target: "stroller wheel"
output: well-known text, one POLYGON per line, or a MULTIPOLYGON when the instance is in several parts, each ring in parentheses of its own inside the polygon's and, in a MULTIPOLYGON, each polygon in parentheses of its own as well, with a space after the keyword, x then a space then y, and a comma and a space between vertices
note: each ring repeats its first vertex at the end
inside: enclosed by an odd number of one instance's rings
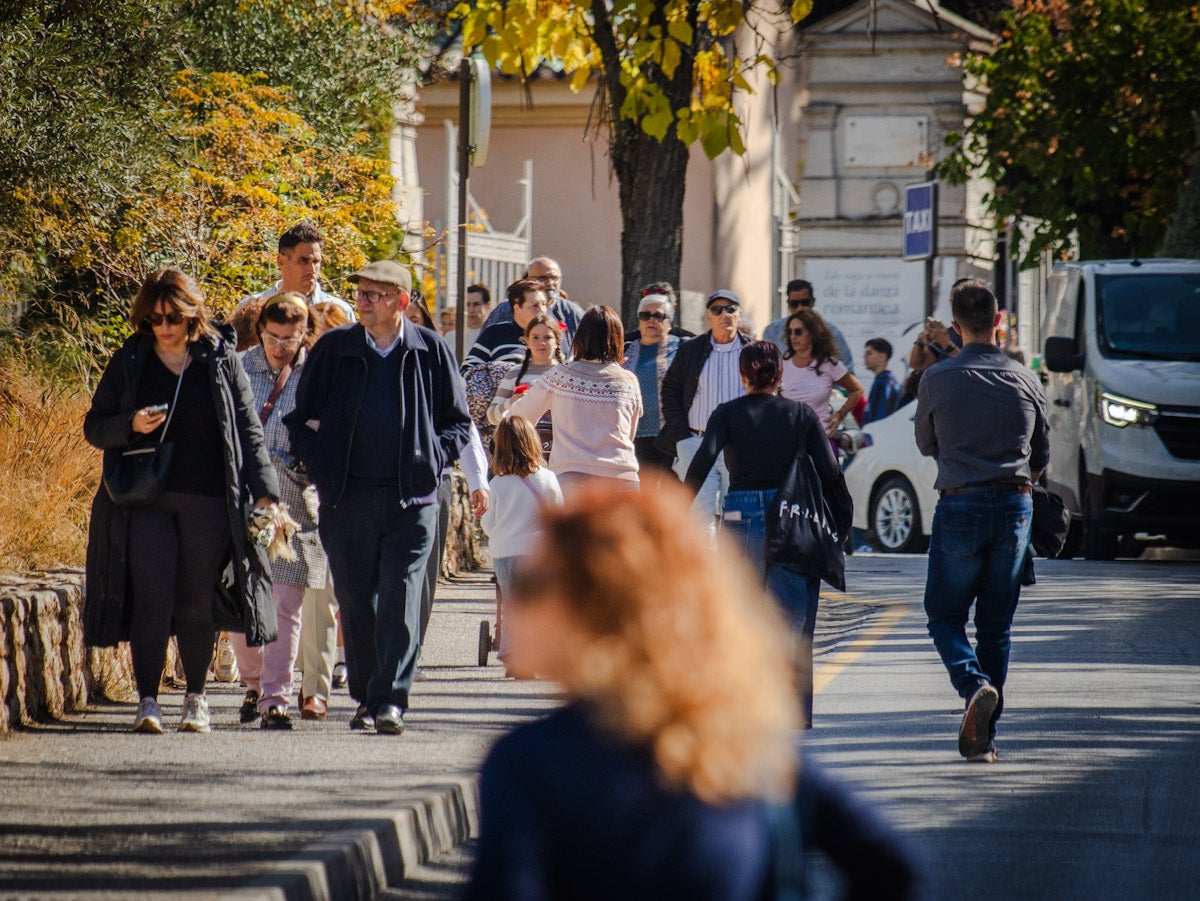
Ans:
POLYGON ((492 646, 490 623, 486 620, 480 622, 478 650, 478 666, 488 666, 488 656, 492 646))

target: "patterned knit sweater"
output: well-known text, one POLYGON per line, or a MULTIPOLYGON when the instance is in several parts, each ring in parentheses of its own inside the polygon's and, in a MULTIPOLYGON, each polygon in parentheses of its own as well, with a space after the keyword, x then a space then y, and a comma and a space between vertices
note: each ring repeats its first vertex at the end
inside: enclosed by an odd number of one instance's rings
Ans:
POLYGON ((593 361, 574 361, 556 367, 535 382, 511 407, 511 413, 536 423, 546 412, 551 412, 554 423, 554 444, 549 467, 557 475, 572 472, 638 482, 638 463, 634 453, 634 440, 642 410, 641 392, 636 376, 616 363, 601 363, 593 361))

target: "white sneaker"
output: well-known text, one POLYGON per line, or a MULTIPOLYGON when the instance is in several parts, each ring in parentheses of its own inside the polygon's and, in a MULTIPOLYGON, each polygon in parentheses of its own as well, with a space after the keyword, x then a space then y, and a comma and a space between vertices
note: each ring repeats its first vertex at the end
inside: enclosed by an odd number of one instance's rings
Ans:
POLYGON ((219 682, 230 683, 240 680, 240 674, 236 656, 229 638, 222 634, 218 640, 214 669, 214 677, 219 682))
POLYGON ((163 734, 160 708, 156 699, 151 697, 145 697, 140 700, 137 713, 132 731, 137 733, 158 734, 163 734))
POLYGON ((189 693, 185 696, 184 714, 177 731, 184 732, 191 732, 206 733, 211 731, 207 699, 205 695, 189 693))

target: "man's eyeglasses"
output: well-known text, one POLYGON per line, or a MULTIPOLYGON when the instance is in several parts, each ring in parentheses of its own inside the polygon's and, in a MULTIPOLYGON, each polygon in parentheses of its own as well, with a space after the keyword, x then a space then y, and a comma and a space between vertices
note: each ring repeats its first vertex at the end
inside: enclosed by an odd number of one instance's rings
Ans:
POLYGON ((399 293, 397 290, 385 291, 355 290, 354 300, 359 303, 364 302, 373 304, 381 300, 386 297, 399 293))
POLYGON ((260 336, 265 346, 278 349, 280 348, 291 350, 298 349, 304 338, 294 338, 282 339, 265 332, 260 336))
POLYGON ((173 311, 164 315, 158 312, 152 312, 148 314, 147 319, 154 328, 160 326, 165 322, 173 326, 181 325, 184 320, 184 316, 177 311, 173 311))
POLYGON ((806 334, 806 329, 802 328, 792 328, 787 330, 788 335, 797 337, 806 334))
POLYGON ((729 303, 725 304, 715 304, 708 307, 708 311, 711 315, 718 316, 725 314, 725 313, 734 314, 738 312, 739 308, 738 304, 729 303))
POLYGON ((794 311, 806 307, 810 307, 814 305, 814 300, 807 298, 796 300, 788 299, 787 303, 790 310, 794 311))
POLYGON ((668 320, 668 316, 661 312, 656 312, 642 311, 638 313, 638 320, 645 322, 653 321, 664 322, 668 320))

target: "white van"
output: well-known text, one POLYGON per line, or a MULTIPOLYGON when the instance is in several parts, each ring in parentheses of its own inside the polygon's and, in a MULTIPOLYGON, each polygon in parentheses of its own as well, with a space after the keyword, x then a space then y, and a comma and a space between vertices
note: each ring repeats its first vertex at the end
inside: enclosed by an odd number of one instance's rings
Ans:
POLYGON ((1048 488, 1062 497, 1072 514, 1073 528, 1065 554, 1083 553, 1088 559, 1113 559, 1123 543, 1140 535, 1164 536, 1170 545, 1200 547, 1200 261, 1166 260, 1060 262, 1049 277, 1043 330, 1051 456, 1047 472, 1048 488))

